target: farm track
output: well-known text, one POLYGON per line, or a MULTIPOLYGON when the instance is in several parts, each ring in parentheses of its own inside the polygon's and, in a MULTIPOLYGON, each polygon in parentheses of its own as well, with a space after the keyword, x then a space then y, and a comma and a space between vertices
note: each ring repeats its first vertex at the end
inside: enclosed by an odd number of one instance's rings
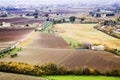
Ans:
POLYGON ((19 62, 23 62, 31 64, 40 64, 51 63, 55 63, 59 65, 64 65, 64 66, 69 68, 84 67, 88 67, 97 69, 104 72, 105 71, 114 69, 119 68, 120 68, 120 57, 117 56, 111 53, 103 51, 99 51, 83 50, 79 50, 73 49, 58 35, 54 34, 42 33, 36 32, 30 37, 29 38, 29 43, 24 46, 25 50, 19 53, 18 52, 18 57, 14 58, 12 58, 9 56, 2 59, 0 59, 0 62, 4 62, 5 61, 10 62, 8 61, 19 62))
POLYGON ((0 80, 48 80, 46 79, 42 79, 44 78, 30 76, 17 74, 7 73, 0 72, 0 80))

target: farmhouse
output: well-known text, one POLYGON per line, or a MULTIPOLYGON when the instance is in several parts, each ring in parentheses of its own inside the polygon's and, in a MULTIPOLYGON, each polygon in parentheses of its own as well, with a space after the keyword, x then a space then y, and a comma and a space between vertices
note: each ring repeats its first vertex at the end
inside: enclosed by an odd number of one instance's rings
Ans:
POLYGON ((98 45, 100 46, 91 46, 92 51, 93 50, 102 51, 106 50, 104 49, 106 48, 102 45, 98 45))
POLYGON ((9 23, 3 22, 2 25, 4 27, 10 27, 11 25, 11 23, 9 23))
POLYGON ((96 12, 94 16, 97 17, 107 17, 116 15, 112 12, 97 12, 97 14, 96 12))

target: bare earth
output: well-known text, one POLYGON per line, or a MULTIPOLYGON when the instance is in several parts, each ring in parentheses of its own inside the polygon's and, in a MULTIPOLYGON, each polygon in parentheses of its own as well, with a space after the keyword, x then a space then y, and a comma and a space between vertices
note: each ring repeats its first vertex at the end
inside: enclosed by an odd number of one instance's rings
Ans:
POLYGON ((120 49, 120 39, 115 38, 108 35, 93 28, 94 25, 95 27, 95 24, 69 24, 71 23, 67 24, 68 23, 64 24, 58 24, 54 26, 54 29, 58 31, 58 34, 64 37, 67 37, 75 39, 81 43, 83 42, 87 43, 85 42, 92 43, 97 43, 104 44, 110 47, 111 48, 116 48, 120 49))
POLYGON ((35 77, 29 76, 17 74, 7 73, 0 72, 0 80, 48 80, 46 79, 35 77))
POLYGON ((34 28, 0 28, 0 50, 2 50, 6 48, 10 47, 16 44, 16 43, 21 41, 27 38, 31 33, 32 32, 34 31, 34 28))
POLYGON ((9 56, 5 58, 1 59, 0 58, 0 62, 7 61, 19 62, 23 62, 31 64, 39 64, 50 63, 55 63, 59 65, 64 65, 66 67, 71 68, 82 67, 86 67, 95 68, 101 71, 105 71, 117 68, 120 68, 120 57, 117 56, 111 53, 103 51, 99 51, 83 50, 77 50, 73 49, 59 36, 55 34, 42 33, 36 32, 32 34, 32 35, 29 39, 27 44, 23 42, 21 46, 25 45, 24 46, 25 50, 19 53, 18 52, 18 56, 14 58, 12 58, 9 56))

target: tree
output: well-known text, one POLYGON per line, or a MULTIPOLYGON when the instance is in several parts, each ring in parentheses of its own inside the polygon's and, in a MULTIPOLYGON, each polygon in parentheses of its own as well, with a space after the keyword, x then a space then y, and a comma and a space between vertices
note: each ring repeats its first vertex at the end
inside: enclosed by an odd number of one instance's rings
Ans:
POLYGON ((46 17, 48 17, 50 15, 46 13, 45 16, 46 17))
POLYGON ((38 18, 39 13, 38 12, 36 9, 35 12, 33 14, 34 18, 38 18))
POLYGON ((3 23, 0 23, 0 26, 3 26, 3 23))
POLYGON ((2 17, 7 17, 8 15, 7 14, 3 14, 3 15, 0 16, 2 17))
POLYGON ((104 25, 113 26, 117 23, 115 21, 109 20, 105 20, 101 23, 104 25))
POLYGON ((49 12, 52 12, 51 8, 50 10, 49 8, 49 12))
POLYGON ((80 18, 80 22, 82 23, 85 19, 84 17, 82 18, 80 18))
POLYGON ((95 13, 91 11, 89 13, 90 16, 94 16, 95 13))
POLYGON ((47 18, 46 21, 49 21, 49 18, 47 18))
POLYGON ((59 13, 55 14, 58 15, 59 15, 59 13))
POLYGON ((76 17, 75 16, 71 16, 70 18, 69 16, 70 22, 74 23, 73 22, 75 21, 76 17))
POLYGON ((27 27, 29 27, 29 24, 24 25, 27 27))
POLYGON ((28 14, 27 12, 26 16, 30 16, 29 12, 28 14))
POLYGON ((34 18, 38 18, 38 15, 34 15, 34 18))

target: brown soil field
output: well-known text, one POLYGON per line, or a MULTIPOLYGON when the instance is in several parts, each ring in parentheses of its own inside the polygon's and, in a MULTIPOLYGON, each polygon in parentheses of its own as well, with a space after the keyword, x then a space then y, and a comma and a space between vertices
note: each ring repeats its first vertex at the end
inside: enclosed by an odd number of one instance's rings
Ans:
POLYGON ((35 32, 29 39, 29 43, 28 43, 24 45, 25 50, 21 51, 23 52, 18 53, 18 56, 14 58, 11 58, 10 56, 0 59, 0 62, 4 62, 5 61, 10 62, 8 61, 19 62, 23 62, 31 64, 40 64, 51 63, 55 63, 59 65, 64 65, 66 67, 70 68, 85 67, 95 68, 101 71, 105 71, 113 69, 120 68, 120 57, 111 53, 103 51, 99 51, 85 50, 79 50, 73 49, 67 45, 62 38, 55 34, 56 35, 52 34, 44 33, 35 32))
POLYGON ((0 72, 0 80, 46 80, 48 79, 44 79, 39 77, 35 77, 24 75, 17 74, 7 73, 0 72))
POLYGON ((95 43, 107 45, 109 48, 116 48, 120 49, 120 39, 115 38, 104 33, 93 28, 95 25, 96 24, 76 24, 67 23, 63 24, 58 24, 54 26, 54 28, 57 32, 58 30, 58 34, 63 37, 66 37, 74 39, 80 42, 81 43, 93 43, 93 44, 95 43))
POLYGON ((30 45, 38 45, 39 48, 70 48, 68 44, 60 37, 58 35, 50 34, 42 33, 37 35, 39 36, 37 40, 36 38, 36 41, 32 44, 30 45))
POLYGON ((0 42, 14 41, 17 41, 24 38, 26 36, 33 31, 34 31, 34 28, 0 28, 0 42))
POLYGON ((24 24, 29 24, 38 23, 42 23, 46 20, 37 19, 27 18, 21 17, 18 17, 14 18, 10 18, 6 19, 8 18, 2 19, 0 19, 0 23, 4 22, 11 23, 16 24, 14 25, 18 25, 21 24, 19 25, 24 24))
POLYGON ((30 43, 26 44, 26 46, 23 44, 25 47, 30 48, 54 48, 58 49, 56 48, 61 49, 70 49, 71 47, 63 40, 65 39, 63 39, 59 36, 57 34, 53 34, 43 33, 35 32, 30 36, 32 37, 28 37, 30 38, 26 40, 30 43), (32 45, 34 46, 31 46, 32 45))
POLYGON ((27 37, 30 33, 34 31, 34 28, 0 28, 0 50, 7 48, 15 44, 15 43, 20 41, 27 37))

